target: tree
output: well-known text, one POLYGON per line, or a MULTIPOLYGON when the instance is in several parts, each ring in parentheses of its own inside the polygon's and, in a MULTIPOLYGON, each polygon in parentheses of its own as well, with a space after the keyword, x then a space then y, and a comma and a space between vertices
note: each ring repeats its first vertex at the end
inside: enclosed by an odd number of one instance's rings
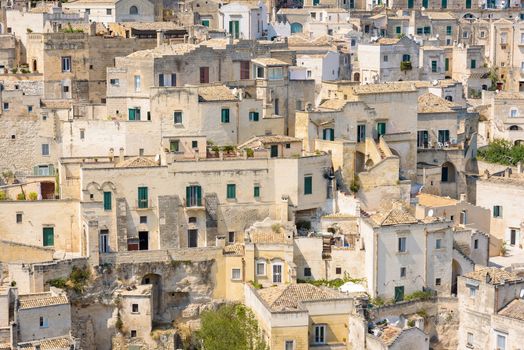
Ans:
POLYGON ((201 316, 201 329, 196 333, 196 337, 203 350, 268 350, 269 348, 262 337, 257 321, 252 311, 248 308, 241 304, 228 304, 221 306, 217 311, 205 311, 201 316))

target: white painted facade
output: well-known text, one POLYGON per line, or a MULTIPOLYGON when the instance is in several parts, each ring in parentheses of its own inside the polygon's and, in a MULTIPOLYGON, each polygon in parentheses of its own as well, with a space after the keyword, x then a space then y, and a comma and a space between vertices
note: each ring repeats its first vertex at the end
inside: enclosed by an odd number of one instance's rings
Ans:
POLYGON ((256 6, 239 3, 230 3, 221 7, 219 14, 219 28, 224 30, 234 38, 241 39, 259 39, 268 35, 268 13, 266 5, 260 1, 256 6))

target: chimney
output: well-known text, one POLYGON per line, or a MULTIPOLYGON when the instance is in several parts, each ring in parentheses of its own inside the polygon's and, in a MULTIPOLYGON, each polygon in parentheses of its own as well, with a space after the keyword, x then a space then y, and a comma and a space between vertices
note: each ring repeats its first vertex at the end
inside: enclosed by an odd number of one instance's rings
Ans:
POLYGON ((164 42, 164 32, 161 30, 157 30, 157 47, 161 46, 164 42))
POLYGON ((124 149, 122 146, 119 151, 119 162, 123 162, 124 160, 124 149))
POLYGON ((91 22, 89 25, 89 36, 96 36, 96 22, 91 22))

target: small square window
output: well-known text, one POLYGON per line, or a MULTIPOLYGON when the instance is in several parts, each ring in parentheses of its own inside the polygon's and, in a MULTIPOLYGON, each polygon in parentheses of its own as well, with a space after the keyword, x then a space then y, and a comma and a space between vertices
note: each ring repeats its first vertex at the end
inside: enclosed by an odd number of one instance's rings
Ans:
POLYGON ((106 9, 106 15, 112 15, 112 9, 106 9))
POLYGON ((133 338, 137 337, 137 331, 135 330, 131 330, 130 333, 130 337, 133 338))
POLYGON ((110 84, 113 86, 119 86, 119 79, 110 79, 110 84))
POLYGON ((304 276, 307 277, 311 277, 311 268, 309 267, 305 267, 304 270, 304 276))
POLYGON ((148 223, 148 219, 147 216, 140 216, 139 221, 140 219, 140 224, 146 224, 148 223))
POLYGON ((68 93, 69 91, 69 86, 63 86, 63 91, 64 93, 68 93))
POLYGON ((174 114, 174 123, 177 124, 182 124, 183 122, 183 118, 182 111, 175 111, 174 114))
POLYGON ((400 270, 400 277, 406 277, 406 269, 407 271, 406 267, 401 267, 400 270))
POLYGON ((241 278, 241 269, 239 268, 233 268, 231 271, 231 279, 234 280, 240 280, 241 278))
POLYGON ((338 276, 339 275, 343 272, 342 271, 341 267, 336 267, 335 272, 338 276))
POLYGON ((39 324, 40 328, 48 328, 48 319, 46 317, 40 316, 39 319, 39 324))
POLYGON ((45 121, 47 120, 47 114, 43 114, 42 116, 42 120, 45 121))
POLYGON ((21 213, 16 213, 16 223, 22 223, 23 218, 23 214, 21 213))
POLYGON ((440 286, 441 284, 441 278, 436 278, 435 283, 436 286, 440 286))
POLYGON ((388 62, 388 55, 384 55, 383 57, 383 61, 386 62, 388 62))
POLYGON ((89 195, 91 200, 94 199, 94 194, 93 193, 89 193, 91 194, 89 195))
POLYGON ((290 143, 286 143, 285 146, 286 149, 290 149, 291 148, 291 144, 290 143))

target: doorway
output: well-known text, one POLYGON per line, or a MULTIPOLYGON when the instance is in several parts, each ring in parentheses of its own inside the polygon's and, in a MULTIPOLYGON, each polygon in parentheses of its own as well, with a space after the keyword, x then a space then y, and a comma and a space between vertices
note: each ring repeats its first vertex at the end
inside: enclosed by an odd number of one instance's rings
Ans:
POLYGON ((100 230, 99 243, 99 252, 102 253, 109 253, 109 231, 106 229, 102 229, 104 230, 100 230))
POLYGON ((188 247, 193 248, 199 247, 198 246, 198 230, 196 229, 192 229, 188 230, 188 247))
POLYGON ((139 233, 139 250, 148 250, 148 245, 149 247, 148 240, 148 232, 146 231, 142 231, 140 232, 139 233))

